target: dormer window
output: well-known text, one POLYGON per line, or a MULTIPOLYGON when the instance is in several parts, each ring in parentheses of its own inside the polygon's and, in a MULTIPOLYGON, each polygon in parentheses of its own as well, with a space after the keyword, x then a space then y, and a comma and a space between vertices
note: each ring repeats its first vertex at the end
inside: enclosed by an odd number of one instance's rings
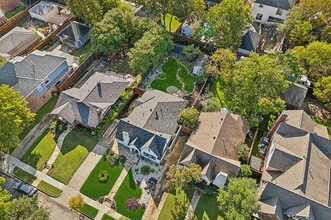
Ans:
POLYGON ((276 16, 277 15, 281 16, 283 14, 283 10, 278 8, 276 12, 276 16))
POLYGON ((261 4, 260 3, 259 8, 263 8, 263 5, 261 4))

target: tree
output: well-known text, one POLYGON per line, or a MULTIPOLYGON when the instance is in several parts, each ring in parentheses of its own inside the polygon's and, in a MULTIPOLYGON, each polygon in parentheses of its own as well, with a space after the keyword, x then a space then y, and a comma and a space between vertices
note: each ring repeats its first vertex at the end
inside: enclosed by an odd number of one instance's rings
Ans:
POLYGON ((104 14, 105 13, 111 9, 117 7, 119 7, 120 3, 120 0, 66 0, 67 5, 75 15, 83 19, 86 23, 93 24, 94 24, 102 19, 104 14))
POLYGON ((314 90, 314 94, 318 99, 319 100, 327 104, 325 105, 331 112, 331 75, 329 76, 322 77, 315 83, 314 90))
POLYGON ((135 70, 142 73, 146 72, 150 67, 155 66, 159 63, 159 61, 167 55, 173 47, 173 44, 169 34, 165 30, 158 26, 153 26, 150 30, 145 32, 142 38, 135 43, 133 49, 132 47, 128 53, 130 67, 135 70))
POLYGON ((192 45, 184 46, 183 51, 183 53, 189 61, 193 61, 195 59, 200 55, 202 54, 201 50, 197 47, 194 46, 194 44, 190 44, 192 45))
POLYGON ((216 98, 209 98, 211 99, 204 100, 202 103, 202 112, 215 112, 220 111, 221 107, 221 104, 214 99, 216 98))
POLYGON ((186 166, 182 168, 177 165, 173 165, 171 166, 166 174, 167 182, 166 181, 166 186, 170 191, 181 190, 185 189, 188 185, 188 184, 193 182, 198 183, 202 181, 201 174, 201 168, 199 165, 195 164, 191 164, 190 166, 186 166))
POLYGON ((219 209, 225 214, 225 219, 230 220, 244 220, 251 219, 251 215, 259 210, 257 190, 256 180, 249 178, 229 178, 228 188, 221 188, 217 197, 219 209))
POLYGON ((241 165, 241 167, 239 175, 241 177, 249 177, 253 174, 252 173, 250 165, 244 164, 245 165, 241 165))
POLYGON ((28 107, 26 107, 27 103, 23 98, 21 94, 9 86, 7 85, 0 85, 0 125, 1 123, 0 130, 0 151, 7 152, 11 149, 15 148, 18 144, 20 140, 19 139, 18 135, 23 131, 26 126, 28 126, 33 119, 35 114, 31 113, 28 107))
POLYGON ((13 200, 11 210, 10 219, 26 219, 33 220, 37 219, 42 220, 48 220, 49 218, 49 212, 47 209, 38 206, 38 202, 37 195, 35 195, 32 197, 24 196, 13 200))
POLYGON ((232 50, 228 49, 219 48, 214 52, 210 58, 210 62, 206 67, 207 73, 211 75, 221 76, 223 80, 231 79, 232 75, 232 71, 236 60, 236 55, 232 50))
POLYGON ((317 42, 317 41, 311 43, 305 47, 297 47, 293 49, 296 53, 299 59, 299 61, 307 71, 308 76, 314 80, 316 81, 321 77, 331 75, 331 44, 329 44, 325 42, 317 42))
POLYGON ((180 113, 179 123, 187 127, 192 128, 197 124, 199 115, 199 111, 197 109, 193 108, 189 108, 182 110, 180 113))
POLYGON ((242 144, 238 146, 237 153, 238 158, 244 163, 247 163, 250 150, 250 149, 247 144, 242 144))
POLYGON ((0 68, 4 66, 7 62, 7 61, 4 57, 0 56, 0 68))
POLYGON ((252 22, 250 7, 247 3, 246 5, 243 0, 223 0, 223 1, 210 9, 206 15, 205 21, 210 28, 203 28, 198 30, 198 36, 205 36, 209 40, 213 42, 220 47, 236 49, 240 46, 242 34, 246 27, 248 23, 252 22))
POLYGON ((77 194, 77 195, 69 199, 68 203, 70 208, 73 209, 80 209, 85 203, 83 197, 79 194, 77 194))
POLYGON ((249 58, 236 62, 234 66, 231 80, 227 81, 224 88, 225 100, 229 108, 235 113, 241 115, 249 121, 252 126, 257 126, 261 116, 273 113, 277 113, 283 110, 285 106, 285 102, 280 98, 279 94, 284 93, 288 85, 287 80, 288 76, 285 72, 281 71, 281 68, 274 59, 268 56, 260 56, 256 53, 252 53, 249 58))
POLYGON ((175 208, 171 210, 171 220, 178 220, 185 219, 187 212, 188 204, 187 204, 180 200, 176 197, 175 200, 175 208))
POLYGON ((10 210, 12 205, 11 199, 11 195, 7 190, 3 189, 2 189, 1 185, 6 181, 5 178, 1 177, 0 178, 0 216, 5 220, 9 219, 10 210))

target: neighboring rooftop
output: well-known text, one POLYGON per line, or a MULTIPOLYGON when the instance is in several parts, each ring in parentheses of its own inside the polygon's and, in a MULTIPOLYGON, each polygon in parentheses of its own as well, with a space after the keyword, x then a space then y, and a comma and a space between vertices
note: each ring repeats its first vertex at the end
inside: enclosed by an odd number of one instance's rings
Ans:
POLYGON ((257 47, 258 48, 261 37, 261 35, 257 33, 257 32, 250 29, 248 29, 241 38, 242 42, 239 48, 248 51, 256 51, 257 47))
POLYGON ((284 94, 281 94, 281 98, 287 102, 285 103, 289 106, 291 106, 297 108, 301 108, 302 105, 306 96, 308 89, 304 86, 300 84, 294 83, 290 83, 289 87, 286 90, 284 94))
POLYGON ((31 31, 20 27, 16 27, 2 37, 0 39, 0 55, 9 59, 18 55, 32 44, 40 39, 41 37, 35 34, 31 31))
POLYGON ((74 21, 73 21, 63 30, 57 35, 60 37, 61 37, 67 41, 73 42, 77 42, 78 41, 83 37, 88 34, 90 29, 87 25, 74 21))
POLYGON ((100 113, 105 113, 116 101, 129 83, 126 79, 121 78, 105 73, 100 73, 96 72, 79 88, 73 88, 63 91, 60 95, 60 97, 54 109, 51 114, 55 114, 60 116, 68 122, 72 124, 75 122, 79 122, 79 123, 88 127, 95 128, 99 124, 100 118, 103 115, 100 113))
POLYGON ((171 135, 176 131, 178 125, 177 122, 179 118, 179 112, 185 108, 187 101, 169 94, 162 92, 158 90, 147 90, 137 101, 134 109, 130 115, 126 118, 122 120, 124 120, 139 127, 157 132, 159 133, 171 135))
POLYGON ((255 3, 262 4, 278 8, 286 10, 290 10, 293 5, 291 0, 255 0, 255 3))
POLYGON ((31 12, 35 14, 37 14, 41 16, 47 15, 48 13, 52 11, 58 6, 54 4, 55 3, 44 1, 42 1, 40 2, 30 9, 28 10, 31 12))

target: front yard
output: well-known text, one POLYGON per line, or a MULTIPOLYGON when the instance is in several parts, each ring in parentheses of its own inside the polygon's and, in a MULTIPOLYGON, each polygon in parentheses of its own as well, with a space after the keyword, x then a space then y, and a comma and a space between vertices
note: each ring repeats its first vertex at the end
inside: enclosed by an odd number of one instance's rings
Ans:
POLYGON ((58 197, 62 192, 63 191, 59 189, 48 183, 44 181, 42 181, 38 184, 37 188, 44 192, 53 197, 58 197))
POLYGON ((133 177, 132 170, 129 170, 128 174, 127 175, 123 181, 120 187, 114 197, 114 199, 116 203, 116 211, 125 216, 133 220, 140 220, 142 217, 144 213, 145 209, 143 208, 139 208, 133 211, 129 210, 126 206, 126 204, 127 200, 135 198, 136 199, 140 199, 140 198, 142 194, 142 189, 136 184, 134 179, 133 177))
POLYGON ((192 93, 195 87, 195 82, 197 81, 197 77, 189 73, 189 71, 186 67, 186 66, 176 59, 174 58, 169 58, 167 62, 162 65, 162 73, 156 79, 151 82, 150 86, 155 89, 162 90, 160 91, 167 92, 168 87, 175 87, 179 90, 184 90, 189 93, 192 93))
POLYGON ((111 167, 105 157, 104 157, 100 159, 100 160, 89 176, 84 183, 80 190, 81 193, 95 200, 96 200, 102 196, 108 195, 121 173, 124 167, 118 166, 111 167), (109 178, 106 181, 102 182, 99 179, 99 175, 101 171, 105 171, 109 174, 109 178))
POLYGON ((97 143, 96 139, 90 135, 90 132, 86 132, 78 128, 74 128, 65 138, 60 153, 54 163, 54 168, 51 169, 47 174, 57 180, 64 183, 64 184, 68 184, 70 180, 74 174, 78 169, 88 155, 90 151, 94 148, 97 143))
POLYGON ((80 210, 83 213, 93 219, 97 216, 98 212, 98 209, 87 204, 84 204, 80 210))
POLYGON ((41 171, 42 170, 44 165, 50 158, 56 146, 56 135, 50 132, 48 128, 47 128, 36 141, 24 155, 21 159, 21 161, 41 171))
POLYGON ((223 82, 217 78, 213 78, 211 79, 212 81, 210 86, 210 90, 212 94, 214 99, 219 103, 220 103, 222 107, 226 107, 226 105, 224 93, 222 89, 225 86, 223 82))
POLYGON ((176 201, 182 204, 184 203, 186 204, 186 208, 185 212, 187 211, 189 204, 193 196, 195 189, 191 187, 191 188, 185 191, 178 191, 175 193, 168 193, 166 200, 159 215, 158 220, 161 220, 172 219, 172 213, 176 206, 176 201))
POLYGON ((199 201, 195 210, 194 214, 197 219, 212 220, 224 220, 224 219, 218 208, 217 198, 217 194, 208 195, 204 194, 203 193, 200 197, 199 201))
MULTIPOLYGON (((172 22, 171 19, 171 14, 167 14, 165 17, 165 26, 168 31, 170 31, 170 20, 171 22, 171 32, 176 32, 176 31, 179 27, 181 24, 181 23, 177 17, 175 16, 172 17, 172 22)), ((162 18, 161 19, 162 21, 162 18)))
POLYGON ((13 171, 14 175, 24 181, 31 184, 32 183, 33 183, 35 179, 36 181, 36 177, 33 175, 23 170, 18 167, 15 167, 13 171))

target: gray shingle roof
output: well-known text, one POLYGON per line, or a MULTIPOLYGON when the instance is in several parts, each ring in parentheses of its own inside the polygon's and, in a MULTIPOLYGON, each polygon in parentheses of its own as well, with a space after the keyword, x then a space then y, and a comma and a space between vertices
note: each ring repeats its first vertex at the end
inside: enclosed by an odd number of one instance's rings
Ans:
POLYGON ((251 30, 249 30, 242 36, 241 40, 242 42, 239 48, 244 50, 251 51, 256 51, 257 48, 260 41, 261 35, 251 30))
POLYGON ((290 0, 255 0, 255 3, 262 4, 278 8, 286 10, 290 10, 292 6, 291 5, 289 1, 290 0))
POLYGON ((72 42, 76 42, 78 41, 84 36, 89 33, 90 28, 86 25, 75 21, 73 21, 63 30, 57 35, 67 40, 72 42))
POLYGON ((284 94, 281 94, 281 98, 286 101, 286 104, 297 108, 301 108, 302 105, 306 96, 308 90, 305 86, 295 83, 290 83, 289 87, 286 90, 284 94))
POLYGON ((56 6, 55 4, 51 2, 42 1, 40 2, 30 9, 28 10, 31 12, 35 14, 37 14, 41 16, 43 16, 47 14, 53 10, 56 6))
POLYGON ((104 111, 113 105, 119 97, 129 83, 127 80, 114 76, 96 72, 96 73, 89 78, 80 88, 73 88, 66 90, 61 93, 58 101, 54 109, 50 114, 55 114, 60 116, 70 123, 76 121, 88 127, 94 128, 99 124, 100 116, 99 110, 104 111))

